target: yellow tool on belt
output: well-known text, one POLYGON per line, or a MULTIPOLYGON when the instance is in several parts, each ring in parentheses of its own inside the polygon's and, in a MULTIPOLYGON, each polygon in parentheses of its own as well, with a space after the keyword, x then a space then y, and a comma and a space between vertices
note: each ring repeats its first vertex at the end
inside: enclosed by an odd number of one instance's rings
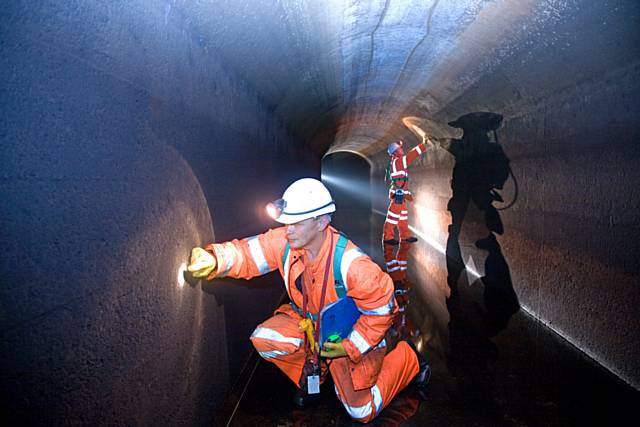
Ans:
POLYGON ((299 321, 299 328, 306 333, 307 339, 310 344, 310 346, 313 350, 315 352, 319 351, 318 345, 315 341, 314 336, 314 329, 312 319, 306 318, 299 321))

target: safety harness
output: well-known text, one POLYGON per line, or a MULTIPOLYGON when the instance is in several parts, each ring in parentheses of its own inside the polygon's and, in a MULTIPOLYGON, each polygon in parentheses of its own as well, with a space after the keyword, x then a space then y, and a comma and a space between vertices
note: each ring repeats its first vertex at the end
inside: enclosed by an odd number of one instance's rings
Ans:
MULTIPOLYGON (((348 238, 343 233, 339 233, 340 236, 334 248, 333 259, 334 287, 336 293, 339 299, 346 297, 346 289, 341 272, 341 263, 344 252, 348 242, 348 238)), ((290 247, 289 243, 287 241, 282 259, 283 264, 284 266, 289 255, 290 247)), ((292 301, 290 302, 292 308, 299 314, 304 317, 303 310, 292 301)), ((317 320, 317 316, 309 313, 310 318, 315 321, 317 320)))

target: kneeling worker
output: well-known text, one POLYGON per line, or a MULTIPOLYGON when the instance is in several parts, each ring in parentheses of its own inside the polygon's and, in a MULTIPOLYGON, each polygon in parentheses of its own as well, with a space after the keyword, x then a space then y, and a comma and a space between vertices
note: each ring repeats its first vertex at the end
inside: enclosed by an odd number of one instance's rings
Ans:
POLYGON ((329 225, 335 206, 328 189, 317 179, 303 178, 290 185, 281 199, 269 204, 268 209, 275 220, 286 225, 250 238, 208 245, 204 248, 193 248, 188 270, 196 277, 205 277, 209 280, 217 277, 250 278, 279 269, 291 302, 278 308, 273 316, 257 327, 250 338, 262 358, 274 363, 299 387, 295 401, 302 406, 318 391, 328 369, 334 381, 336 394, 352 418, 362 422, 372 421, 401 390, 413 381, 423 395, 431 370, 410 341, 400 341, 394 350, 386 354, 385 336, 397 311, 392 280, 365 254, 343 235, 329 225), (361 314, 349 335, 339 342, 325 342, 318 346, 319 328, 318 315, 323 307, 346 296, 352 298, 361 314))

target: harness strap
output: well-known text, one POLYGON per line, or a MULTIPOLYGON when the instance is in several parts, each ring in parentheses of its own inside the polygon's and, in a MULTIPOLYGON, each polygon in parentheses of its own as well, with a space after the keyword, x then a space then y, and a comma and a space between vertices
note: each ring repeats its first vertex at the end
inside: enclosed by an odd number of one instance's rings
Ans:
POLYGON ((346 295, 346 290, 341 272, 341 264, 342 258, 348 242, 347 237, 341 233, 337 243, 335 247, 334 254, 333 268, 334 274, 334 286, 338 299, 344 298, 346 295))
MULTIPOLYGON (((341 272, 341 263, 344 252, 348 243, 348 238, 341 232, 340 236, 334 249, 333 258, 334 286, 338 299, 346 297, 346 287, 341 272)), ((290 246, 288 241, 285 246, 285 250, 282 259, 283 266, 285 265, 290 251, 290 246)), ((302 315, 302 310, 291 300, 291 306, 297 313, 302 315)))

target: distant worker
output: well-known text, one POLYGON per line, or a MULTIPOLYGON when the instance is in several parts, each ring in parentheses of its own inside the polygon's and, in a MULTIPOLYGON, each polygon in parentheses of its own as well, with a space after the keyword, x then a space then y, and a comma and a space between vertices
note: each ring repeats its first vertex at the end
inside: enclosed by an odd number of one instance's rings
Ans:
POLYGON ((299 389, 294 400, 300 406, 308 404, 329 371, 333 379, 337 396, 352 418, 361 422, 371 421, 387 406, 398 393, 413 381, 423 396, 430 374, 429 366, 410 341, 400 341, 394 350, 386 354, 385 336, 397 311, 391 279, 365 254, 342 234, 329 225, 335 205, 327 188, 317 179, 305 178, 296 181, 287 188, 282 198, 269 204, 266 208, 275 220, 286 225, 243 240, 210 244, 204 248, 193 248, 188 270, 196 277, 205 277, 209 280, 217 277, 252 278, 278 269, 283 278, 290 302, 279 307, 271 317, 257 327, 251 337, 252 343, 263 358, 273 363, 287 375, 299 389), (317 343, 320 335, 318 316, 323 307, 345 297, 352 298, 361 314, 349 335, 338 342, 317 343))
POLYGON ((408 213, 407 202, 412 201, 413 197, 409 189, 409 177, 408 168, 418 157, 426 152, 428 146, 434 146, 428 137, 424 136, 422 142, 413 148, 405 155, 403 148, 403 141, 394 142, 389 145, 387 151, 391 158, 387 170, 385 179, 389 186, 389 195, 390 201, 383 229, 383 252, 387 271, 394 282, 396 289, 400 293, 407 290, 409 285, 406 281, 407 260, 410 244, 418 240, 410 234, 408 223, 408 213), (395 239, 395 228, 398 228, 398 239, 395 239), (398 249, 396 254, 396 245, 398 249))

